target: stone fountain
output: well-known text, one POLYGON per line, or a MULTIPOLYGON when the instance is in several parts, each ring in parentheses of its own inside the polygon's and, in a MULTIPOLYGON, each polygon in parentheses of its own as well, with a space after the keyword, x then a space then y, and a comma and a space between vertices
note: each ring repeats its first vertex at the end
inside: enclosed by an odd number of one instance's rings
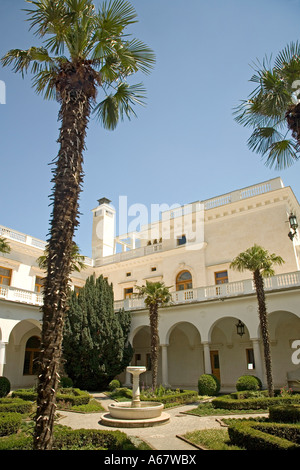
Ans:
POLYGON ((142 366, 128 366, 127 371, 132 374, 133 378, 132 401, 130 402, 113 403, 108 406, 109 413, 107 413, 101 416, 101 424, 113 427, 148 427, 167 423, 170 418, 168 414, 162 411, 164 407, 163 403, 140 401, 139 375, 146 371, 146 367, 142 366))

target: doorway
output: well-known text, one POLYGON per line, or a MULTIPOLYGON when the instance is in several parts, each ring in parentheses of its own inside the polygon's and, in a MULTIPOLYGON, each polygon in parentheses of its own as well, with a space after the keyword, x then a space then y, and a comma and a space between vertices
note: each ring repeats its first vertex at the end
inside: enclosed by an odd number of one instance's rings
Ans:
POLYGON ((217 351, 210 351, 211 366, 212 370, 212 374, 220 381, 220 369, 219 356, 219 352, 217 351))

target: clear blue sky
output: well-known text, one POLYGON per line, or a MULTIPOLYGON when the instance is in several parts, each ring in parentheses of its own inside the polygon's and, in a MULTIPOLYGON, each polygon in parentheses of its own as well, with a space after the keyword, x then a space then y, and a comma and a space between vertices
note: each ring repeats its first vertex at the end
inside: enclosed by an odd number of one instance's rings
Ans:
MULTIPOLYGON (((246 141, 251 133, 234 122, 232 109, 253 90, 249 80, 252 73, 250 63, 267 55, 275 55, 291 41, 300 40, 300 0, 132 0, 132 4, 137 10, 139 23, 130 29, 133 35, 147 43, 156 53, 157 61, 154 71, 148 76, 137 77, 137 81, 143 80, 147 93, 147 107, 136 107, 138 118, 120 124, 115 132, 105 131, 94 119, 90 122, 84 159, 85 179, 80 201, 81 218, 76 240, 83 254, 91 256, 92 209, 97 205, 97 198, 108 197, 118 209, 119 196, 128 196, 128 206, 137 203, 144 204, 150 209, 151 204, 182 204, 205 199, 279 176, 286 186, 291 186, 299 201, 300 197, 299 178, 300 162, 287 170, 279 172, 266 168, 259 156, 249 151, 246 141)), ((56 155, 59 128, 57 103, 45 101, 32 90, 30 74, 23 79, 8 68, 0 69, 0 80, 5 81, 7 89, 6 104, 0 105, 1 141, 1 170, 0 175, 1 195, 0 224, 46 240, 50 219, 49 196, 51 189, 51 168, 49 164, 56 155)), ((0 0, 0 56, 12 48, 27 48, 37 43, 33 33, 29 31, 25 13, 20 10, 27 7, 24 0, 0 0)))

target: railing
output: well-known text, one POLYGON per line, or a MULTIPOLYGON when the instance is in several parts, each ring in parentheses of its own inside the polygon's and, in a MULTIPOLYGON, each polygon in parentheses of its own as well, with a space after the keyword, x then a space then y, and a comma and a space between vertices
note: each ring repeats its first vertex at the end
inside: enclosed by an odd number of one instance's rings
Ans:
MULTIPOLYGON (((253 280, 252 279, 223 284, 178 291, 172 293, 172 304, 185 304, 195 302, 200 302, 218 299, 228 298, 238 296, 253 294, 255 291, 253 280)), ((43 302, 43 294, 30 291, 10 286, 0 286, 0 299, 40 306, 43 302)), ((264 283, 266 292, 277 290, 285 290, 291 288, 300 287, 300 271, 287 273, 264 279, 264 283)), ((114 306, 116 311, 122 308, 126 310, 136 310, 145 308, 144 299, 137 297, 115 301, 114 306)))
MULTIPOLYGON (((15 240, 24 244, 29 245, 42 250, 44 251, 46 247, 46 242, 36 238, 34 238, 28 235, 10 229, 3 226, 0 226, 0 236, 11 240, 15 240)), ((92 259, 88 257, 84 257, 84 263, 88 266, 93 266, 93 261, 92 259)))
POLYGON ((39 306, 43 304, 43 296, 42 294, 13 287, 9 286, 0 286, 0 299, 3 299, 11 301, 24 303, 33 305, 37 305, 39 306))
POLYGON ((212 209, 220 206, 259 195, 264 194, 268 192, 282 188, 283 184, 280 178, 276 178, 257 185, 255 185, 231 192, 221 196, 213 198, 203 201, 205 209, 206 210, 212 209))
POLYGON ((116 263, 127 260, 155 253, 162 251, 162 243, 151 245, 130 250, 112 255, 106 256, 96 261, 96 265, 102 266, 108 264, 116 263))
MULTIPOLYGON (((249 279, 246 280, 205 287, 201 287, 192 289, 174 292, 172 294, 171 304, 185 304, 195 302, 201 302, 218 299, 221 300, 227 298, 253 294, 255 293, 255 289, 253 280, 249 279)), ((264 279, 265 291, 268 292, 278 290, 285 290, 291 288, 300 287, 300 273, 298 270, 297 272, 282 274, 272 277, 264 279)), ((144 300, 141 298, 133 298, 129 299, 121 300, 115 302, 115 311, 123 308, 126 310, 135 310, 145 308, 144 300)))

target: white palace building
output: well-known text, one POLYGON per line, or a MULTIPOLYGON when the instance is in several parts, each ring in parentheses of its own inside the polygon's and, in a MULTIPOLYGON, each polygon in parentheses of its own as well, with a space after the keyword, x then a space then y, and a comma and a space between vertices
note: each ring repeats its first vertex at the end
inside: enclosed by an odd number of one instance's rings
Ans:
MULTIPOLYGON (((207 200, 170 208, 161 213, 161 217, 121 236, 115 235, 116 211, 108 199, 102 198, 93 212, 92 257, 85 260, 87 268, 78 273, 73 273, 71 281, 74 289, 82 288, 88 276, 103 274, 114 287, 116 315, 121 306, 132 313, 132 324, 129 340, 134 347, 133 365, 145 365, 148 369, 141 379, 145 385, 151 385, 150 338, 148 312, 142 299, 134 296, 136 286, 142 286, 147 281, 163 281, 172 291, 172 303, 160 310, 159 327, 160 351, 158 382, 176 388, 196 389, 199 376, 204 373, 212 373, 221 379, 221 392, 234 390, 237 379, 243 374, 254 374, 266 384, 257 302, 251 272, 238 272, 230 269, 230 263, 238 254, 256 244, 282 257, 286 263, 275 267, 275 277, 265 278, 265 286, 271 344, 274 384, 277 389, 287 385, 300 390, 300 236, 291 229, 290 219, 291 213, 300 221, 300 206, 291 188, 284 186, 280 177, 268 181, 207 200)), ((0 373, 9 379, 13 388, 33 385, 36 380, 35 360, 38 354, 42 315, 40 308, 42 301, 43 271, 38 267, 37 258, 44 253, 45 242, 0 225, 0 236, 6 238, 11 248, 10 254, 0 254, 0 373)), ((124 373, 120 378, 125 385, 130 380, 124 373)))

